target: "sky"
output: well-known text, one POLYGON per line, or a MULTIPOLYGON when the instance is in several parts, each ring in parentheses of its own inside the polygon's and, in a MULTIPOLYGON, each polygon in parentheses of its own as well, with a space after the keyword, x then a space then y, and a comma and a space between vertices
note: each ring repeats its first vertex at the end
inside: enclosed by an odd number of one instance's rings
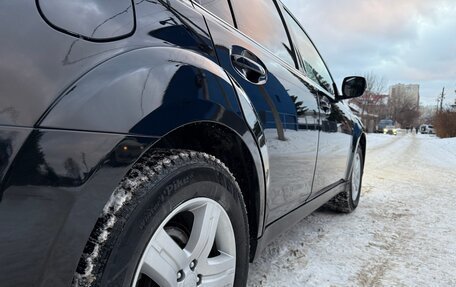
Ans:
POLYGON ((445 86, 445 104, 453 104, 456 98, 456 0, 294 0, 281 0, 300 22, 321 53, 339 87, 345 76, 371 73, 387 81, 385 93, 388 93, 388 86, 399 83, 420 85, 420 102, 424 105, 436 105, 438 96, 445 86))

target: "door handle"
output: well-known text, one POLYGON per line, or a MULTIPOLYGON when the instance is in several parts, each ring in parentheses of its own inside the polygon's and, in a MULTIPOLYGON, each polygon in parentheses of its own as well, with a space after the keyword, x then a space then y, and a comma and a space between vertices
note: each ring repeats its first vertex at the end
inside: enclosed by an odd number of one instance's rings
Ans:
MULTIPOLYGON (((252 83, 257 85, 261 85, 266 83, 267 79, 267 72, 263 65, 247 56, 248 52, 244 50, 243 52, 239 53, 232 53, 231 58, 233 66, 237 72, 247 80, 252 83)), ((257 58, 253 54, 252 57, 257 58)))
POLYGON ((232 55, 233 59, 233 62, 238 66, 243 69, 249 70, 256 73, 257 74, 262 77, 266 77, 266 70, 258 63, 252 60, 245 56, 241 55, 234 54, 232 55))

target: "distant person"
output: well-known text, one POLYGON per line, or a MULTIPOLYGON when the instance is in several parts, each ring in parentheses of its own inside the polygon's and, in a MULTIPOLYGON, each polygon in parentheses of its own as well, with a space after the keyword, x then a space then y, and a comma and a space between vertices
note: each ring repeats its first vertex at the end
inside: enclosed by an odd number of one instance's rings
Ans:
POLYGON ((416 130, 416 134, 418 134, 419 127, 416 127, 415 130, 416 130))

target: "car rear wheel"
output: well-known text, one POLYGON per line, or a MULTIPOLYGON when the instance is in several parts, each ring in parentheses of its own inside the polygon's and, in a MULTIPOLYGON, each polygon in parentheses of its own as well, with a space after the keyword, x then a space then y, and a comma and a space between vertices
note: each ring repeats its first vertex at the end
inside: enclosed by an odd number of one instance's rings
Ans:
POLYGON ((112 195, 97 223, 80 261, 79 266, 73 281, 73 286, 123 286, 127 287, 183 286, 245 286, 248 272, 249 238, 246 208, 238 185, 229 170, 215 157, 191 151, 160 151, 138 162, 112 195))
POLYGON ((184 202, 170 213, 155 232, 147 246, 138 265, 132 286, 136 287, 151 286, 152 281, 158 286, 232 286, 234 282, 236 264, 236 248, 234 232, 230 219, 224 208, 217 202, 206 197, 200 197, 184 202))

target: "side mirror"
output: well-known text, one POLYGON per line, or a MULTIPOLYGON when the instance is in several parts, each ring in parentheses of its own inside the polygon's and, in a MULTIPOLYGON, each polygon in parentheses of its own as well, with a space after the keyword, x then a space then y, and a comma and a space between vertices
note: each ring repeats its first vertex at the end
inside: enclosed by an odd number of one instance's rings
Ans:
POLYGON ((362 96, 366 88, 366 80, 364 77, 352 76, 351 77, 347 77, 343 80, 342 89, 342 95, 338 95, 337 98, 339 100, 348 99, 362 96))

